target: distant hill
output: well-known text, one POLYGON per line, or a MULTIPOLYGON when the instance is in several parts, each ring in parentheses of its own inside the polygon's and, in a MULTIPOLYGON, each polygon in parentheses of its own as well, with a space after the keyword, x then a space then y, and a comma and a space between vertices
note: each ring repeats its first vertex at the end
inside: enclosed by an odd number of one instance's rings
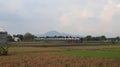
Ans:
POLYGON ((35 36, 78 36, 80 35, 75 35, 64 33, 63 33, 56 31, 49 31, 43 34, 38 34, 35 36))

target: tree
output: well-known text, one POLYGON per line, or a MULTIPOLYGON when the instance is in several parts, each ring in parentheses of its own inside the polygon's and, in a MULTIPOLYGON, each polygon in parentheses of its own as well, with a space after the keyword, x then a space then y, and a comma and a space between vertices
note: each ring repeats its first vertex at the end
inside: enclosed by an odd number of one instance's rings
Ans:
POLYGON ((88 41, 89 41, 93 38, 91 37, 93 36, 90 35, 86 36, 85 40, 86 39, 88 41))
POLYGON ((33 41, 33 40, 35 36, 30 33, 25 33, 24 36, 24 41, 33 41))
POLYGON ((14 41, 11 35, 9 33, 7 36, 7 41, 12 42, 10 41, 14 41))
POLYGON ((100 41, 102 39, 99 37, 92 37, 92 40, 95 41, 100 41))
POLYGON ((112 38, 111 40, 112 44, 115 44, 116 43, 115 38, 112 38))
POLYGON ((16 34, 18 35, 13 35, 14 38, 17 37, 22 41, 23 41, 24 37, 22 34, 16 34))
POLYGON ((80 43, 83 43, 83 38, 80 38, 80 43))
POLYGON ((50 38, 50 36, 46 36, 46 38, 50 38))
POLYGON ((23 35, 19 34, 17 34, 17 37, 20 38, 21 41, 23 41, 23 37, 24 39, 23 35))
POLYGON ((100 38, 102 41, 106 40, 106 37, 105 36, 101 36, 100 38))
POLYGON ((115 38, 117 39, 115 40, 120 41, 120 37, 119 36, 115 38))

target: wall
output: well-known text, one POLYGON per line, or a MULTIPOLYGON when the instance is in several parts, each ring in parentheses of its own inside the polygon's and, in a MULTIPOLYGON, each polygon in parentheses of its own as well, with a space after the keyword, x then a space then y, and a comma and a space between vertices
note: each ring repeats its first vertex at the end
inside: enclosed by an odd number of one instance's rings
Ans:
POLYGON ((0 45, 3 45, 7 44, 7 32, 0 32, 0 45))

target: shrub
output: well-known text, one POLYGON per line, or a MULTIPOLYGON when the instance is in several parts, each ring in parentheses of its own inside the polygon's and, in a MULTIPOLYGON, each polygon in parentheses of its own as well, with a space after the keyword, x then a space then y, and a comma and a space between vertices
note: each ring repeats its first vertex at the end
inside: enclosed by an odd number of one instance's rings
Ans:
POLYGON ((3 55, 8 55, 8 46, 0 46, 0 56, 3 55))

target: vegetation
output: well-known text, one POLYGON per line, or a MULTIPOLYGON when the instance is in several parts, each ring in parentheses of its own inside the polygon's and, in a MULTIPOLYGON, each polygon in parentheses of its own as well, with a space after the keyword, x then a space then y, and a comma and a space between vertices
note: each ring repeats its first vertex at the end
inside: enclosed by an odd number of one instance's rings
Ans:
MULTIPOLYGON (((45 37, 45 39, 48 38, 69 38, 67 39, 74 38, 72 39, 77 38, 77 40, 67 40, 68 43, 93 43, 97 42, 95 43, 100 42, 108 42, 112 44, 118 43, 120 41, 120 37, 119 36, 111 38, 107 38, 107 37, 103 35, 101 36, 96 36, 96 37, 89 35, 85 37, 81 37, 77 36, 79 37, 69 36, 50 36, 38 37, 28 32, 29 33, 21 34, 16 34, 15 36, 15 33, 12 37, 12 35, 8 35, 8 40, 9 42, 13 42, 15 37, 19 38, 18 42, 20 39, 20 41, 25 42, 30 41, 28 42, 33 41, 39 41, 41 40, 36 40, 36 38, 40 39, 38 38, 43 38, 43 41, 45 37)), ((48 42, 47 40, 46 42, 48 42)))
POLYGON ((0 56, 3 55, 8 55, 8 46, 0 46, 0 56))
POLYGON ((18 35, 13 35, 13 37, 18 37, 22 42, 24 40, 24 36, 21 34, 16 34, 18 35))
POLYGON ((33 66, 38 67, 119 67, 120 65, 120 60, 115 58, 111 59, 95 57, 96 56, 89 57, 81 55, 62 54, 58 52, 67 51, 69 50, 70 52, 71 50, 75 51, 79 51, 83 50, 86 51, 84 50, 93 51, 95 50, 100 51, 98 50, 102 51, 102 50, 106 52, 106 53, 110 51, 111 53, 113 52, 115 54, 114 52, 118 53, 119 51, 120 45, 116 45, 118 46, 88 46, 66 47, 46 47, 48 48, 42 47, 37 48, 39 47, 10 47, 9 50, 9 54, 11 55, 7 56, 1 56, 0 58, 1 62, 0 60, 0 66, 3 67, 35 67, 33 66), (117 50, 114 50, 115 49, 117 50))
POLYGON ((24 33, 24 41, 33 41, 34 37, 35 36, 30 33, 26 33, 25 35, 24 33))
POLYGON ((9 42, 14 41, 11 35, 9 33, 7 36, 7 41, 9 42))
POLYGON ((15 34, 17 35, 14 34, 13 36, 9 34, 8 34, 7 38, 9 43, 10 42, 14 42, 14 38, 17 38, 15 37, 19 38, 18 42, 19 40, 22 41, 33 41, 35 37, 35 36, 30 33, 25 33, 24 35, 20 34, 15 34))
MULTIPOLYGON (((9 55, 8 54, 8 47, 0 47, 0 55, 8 55, 8 56, 0 56, 0 66, 3 67, 120 67, 120 45, 119 43, 120 39, 119 37, 113 38, 107 38, 104 36, 95 37, 89 36, 91 35, 82 38, 81 37, 79 41, 68 40, 70 41, 43 41, 33 42, 35 36, 30 33, 27 33, 23 35, 19 34, 20 35, 15 35, 12 37, 17 37, 21 39, 22 42, 11 42, 10 41, 9 46, 11 46, 9 49, 9 55), (54 47, 48 47, 46 46, 51 46, 49 45, 53 45, 54 47), (68 47, 67 47, 68 45, 73 45, 68 47), (44 47, 39 47, 42 45, 44 47), (57 47, 54 46, 55 45, 57 45, 57 47), (94 45, 95 46, 90 46, 92 45, 94 45), (66 47, 64 46, 67 45, 66 47), (87 46, 88 44, 89 46, 87 46), (75 46, 76 45, 78 46, 75 46), (58 47, 59 46, 61 47, 58 47)), ((62 38, 69 38, 69 36, 64 37, 60 36, 59 37, 62 38)), ((10 38, 7 40, 11 41, 11 38, 12 36, 7 37, 10 38)), ((50 38, 48 35, 47 37, 43 37, 46 38, 50 38)), ((54 38, 56 38, 59 36, 54 36, 54 38)), ((72 39, 72 36, 71 37, 72 39)))
POLYGON ((95 57, 106 58, 119 59, 120 59, 120 49, 113 49, 109 50, 94 50, 96 51, 90 50, 92 51, 88 50, 75 50, 65 51, 60 52, 64 54, 78 55, 82 56, 95 57))

